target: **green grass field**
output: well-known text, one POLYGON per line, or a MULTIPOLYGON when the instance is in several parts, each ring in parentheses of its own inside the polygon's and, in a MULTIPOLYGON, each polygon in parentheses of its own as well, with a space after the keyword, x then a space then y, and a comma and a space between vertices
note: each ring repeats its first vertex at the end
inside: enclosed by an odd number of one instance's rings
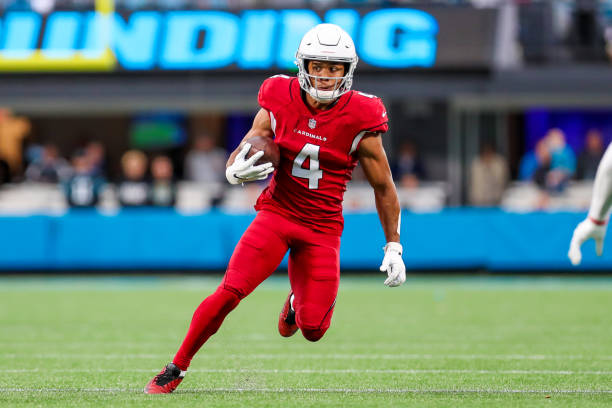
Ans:
POLYGON ((383 286, 383 275, 373 277, 343 277, 332 326, 322 341, 311 344, 298 334, 290 339, 281 338, 276 331, 277 317, 288 290, 287 278, 275 277, 265 283, 230 315, 216 336, 207 343, 194 360, 186 379, 174 395, 150 396, 142 394, 142 387, 173 355, 185 333, 193 310, 205 296, 212 292, 219 278, 62 278, 0 279, 0 361, 0 406, 133 406, 278 407, 505 406, 612 406, 612 278, 410 278, 404 287, 390 289, 383 286))

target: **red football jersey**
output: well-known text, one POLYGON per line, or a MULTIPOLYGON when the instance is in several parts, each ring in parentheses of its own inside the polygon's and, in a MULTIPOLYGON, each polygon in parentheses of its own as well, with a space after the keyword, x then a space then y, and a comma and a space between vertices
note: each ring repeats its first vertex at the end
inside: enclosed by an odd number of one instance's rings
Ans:
POLYGON ((386 110, 380 98, 355 91, 347 92, 329 109, 313 113, 301 96, 301 89, 297 78, 278 74, 264 81, 258 95, 259 104, 269 113, 275 141, 280 149, 281 159, 268 187, 262 192, 255 206, 256 210, 267 209, 278 213, 318 231, 340 235, 343 229, 342 202, 346 186, 357 163, 357 149, 366 132, 383 133, 388 130, 388 119, 386 110))

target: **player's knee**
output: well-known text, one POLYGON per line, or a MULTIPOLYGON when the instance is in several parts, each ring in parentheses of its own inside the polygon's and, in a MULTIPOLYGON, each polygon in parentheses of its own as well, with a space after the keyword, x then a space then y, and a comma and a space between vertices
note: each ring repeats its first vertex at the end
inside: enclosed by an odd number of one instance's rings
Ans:
POLYGON ((238 297, 241 300, 248 296, 254 289, 249 281, 241 278, 240 275, 235 273, 236 271, 228 268, 228 269, 218 289, 223 289, 227 291, 235 293, 238 297))
POLYGON ((326 329, 320 329, 322 328, 314 329, 308 329, 302 328, 302 333, 303 337, 312 342, 316 342, 321 339, 324 335, 326 331, 326 329))
POLYGON ((296 319, 298 327, 301 329, 303 337, 312 342, 318 341, 323 337, 330 325, 329 323, 331 316, 330 310, 326 310, 308 305, 306 305, 296 311, 297 313, 296 319))
POLYGON ((240 294, 236 291, 222 285, 217 288, 217 289, 214 295, 219 299, 221 308, 227 310, 228 312, 232 310, 240 303, 241 299, 240 294))

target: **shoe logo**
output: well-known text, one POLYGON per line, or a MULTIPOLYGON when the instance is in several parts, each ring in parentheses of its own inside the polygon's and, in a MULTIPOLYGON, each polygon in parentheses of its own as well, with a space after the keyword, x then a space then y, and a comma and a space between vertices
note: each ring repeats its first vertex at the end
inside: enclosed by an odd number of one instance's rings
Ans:
POLYGON ((310 129, 314 129, 316 126, 316 120, 312 118, 310 120, 309 118, 308 126, 310 129))

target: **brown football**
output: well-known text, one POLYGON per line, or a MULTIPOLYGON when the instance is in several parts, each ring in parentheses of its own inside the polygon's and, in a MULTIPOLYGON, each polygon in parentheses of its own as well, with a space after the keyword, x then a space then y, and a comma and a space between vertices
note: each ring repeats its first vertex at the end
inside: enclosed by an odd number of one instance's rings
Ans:
POLYGON ((276 169, 279 165, 280 159, 280 152, 278 146, 272 138, 264 136, 254 136, 246 140, 252 146, 248 153, 246 158, 248 158, 259 151, 264 151, 264 155, 255 163, 258 164, 262 164, 267 162, 271 162, 276 169))

